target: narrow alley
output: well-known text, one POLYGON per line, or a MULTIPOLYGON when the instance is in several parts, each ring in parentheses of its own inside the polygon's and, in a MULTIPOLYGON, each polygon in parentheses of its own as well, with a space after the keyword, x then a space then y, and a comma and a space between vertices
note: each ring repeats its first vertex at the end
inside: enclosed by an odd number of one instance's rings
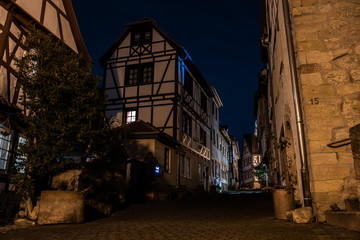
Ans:
POLYGON ((270 195, 258 192, 235 194, 213 195, 183 200, 175 200, 164 202, 151 202, 136 204, 122 211, 116 212, 113 216, 82 224, 38 226, 28 228, 9 231, 5 233, 0 233, 0 240, 78 240, 82 239, 111 240, 128 240, 165 239, 169 240, 176 239, 210 239, 214 240, 233 239, 261 240, 265 239, 360 239, 360 233, 320 223, 304 224, 297 224, 274 219, 270 195))

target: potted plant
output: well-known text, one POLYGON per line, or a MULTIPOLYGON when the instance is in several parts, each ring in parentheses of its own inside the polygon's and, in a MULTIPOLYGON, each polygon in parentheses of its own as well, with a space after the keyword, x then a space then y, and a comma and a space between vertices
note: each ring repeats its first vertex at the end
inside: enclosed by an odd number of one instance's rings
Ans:
POLYGON ((280 149, 280 153, 282 160, 283 166, 281 174, 282 179, 280 185, 275 185, 263 188, 265 190, 269 190, 272 194, 275 218, 280 219, 287 219, 286 212, 295 209, 294 191, 295 189, 294 185, 296 185, 296 178, 291 172, 292 158, 288 155, 287 150, 290 148, 291 144, 288 138, 281 137, 275 146, 279 151, 280 149))

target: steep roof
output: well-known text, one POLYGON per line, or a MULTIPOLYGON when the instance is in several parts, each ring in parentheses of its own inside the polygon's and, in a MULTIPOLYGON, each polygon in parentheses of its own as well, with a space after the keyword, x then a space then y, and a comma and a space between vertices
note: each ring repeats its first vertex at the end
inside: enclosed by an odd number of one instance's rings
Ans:
POLYGON ((60 39, 67 45, 76 52, 82 54, 83 58, 88 62, 91 62, 91 58, 88 52, 82 37, 78 24, 71 0, 60 0, 52 1, 51 3, 45 0, 0 0, 0 2, 7 3, 12 10, 13 14, 26 26, 34 23, 60 39))
POLYGON ((182 46, 175 42, 172 38, 167 35, 159 28, 154 20, 150 18, 146 17, 132 23, 127 24, 125 29, 117 39, 104 54, 100 57, 99 61, 104 67, 108 58, 109 59, 117 48, 131 32, 132 30, 145 27, 152 27, 176 50, 178 54, 183 60, 186 65, 190 71, 195 77, 209 97, 215 97, 214 93, 211 88, 209 83, 205 79, 197 67, 196 67, 187 51, 182 46))
POLYGON ((130 34, 133 29, 151 26, 152 27, 157 30, 162 37, 167 40, 172 47, 178 51, 183 51, 183 47, 178 44, 168 36, 159 28, 154 20, 150 18, 145 17, 132 23, 127 24, 125 29, 117 39, 104 54, 100 57, 99 62, 103 65, 105 64, 107 59, 110 58, 113 53, 126 37, 129 33, 130 34))

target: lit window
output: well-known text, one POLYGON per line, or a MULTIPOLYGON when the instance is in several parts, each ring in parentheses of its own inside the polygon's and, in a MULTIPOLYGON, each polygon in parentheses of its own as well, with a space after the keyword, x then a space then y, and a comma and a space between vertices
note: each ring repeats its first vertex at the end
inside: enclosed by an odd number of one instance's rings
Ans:
POLYGON ((165 148, 164 164, 164 171, 168 173, 169 172, 170 158, 170 152, 168 148, 165 148))
POLYGON ((126 113, 126 117, 125 122, 126 124, 136 121, 137 117, 137 111, 135 110, 127 110, 126 113))

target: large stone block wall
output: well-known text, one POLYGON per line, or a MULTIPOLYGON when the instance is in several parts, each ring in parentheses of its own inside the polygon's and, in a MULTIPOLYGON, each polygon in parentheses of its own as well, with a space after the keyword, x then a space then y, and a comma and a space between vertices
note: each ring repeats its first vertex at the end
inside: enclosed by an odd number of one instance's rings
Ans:
POLYGON ((308 157, 310 172, 311 188, 314 206, 319 221, 325 221, 324 211, 329 210, 331 205, 336 203, 340 208, 345 208, 344 199, 358 198, 357 186, 354 169, 354 162, 350 145, 337 148, 329 148, 327 144, 344 139, 349 138, 349 129, 360 122, 360 1, 356 0, 292 0, 290 4, 297 69, 301 93, 308 157))
POLYGON ((82 223, 84 220, 85 198, 83 194, 79 192, 71 191, 42 191, 39 202, 40 204, 39 211, 38 224, 43 225, 47 224, 70 223, 82 223))

